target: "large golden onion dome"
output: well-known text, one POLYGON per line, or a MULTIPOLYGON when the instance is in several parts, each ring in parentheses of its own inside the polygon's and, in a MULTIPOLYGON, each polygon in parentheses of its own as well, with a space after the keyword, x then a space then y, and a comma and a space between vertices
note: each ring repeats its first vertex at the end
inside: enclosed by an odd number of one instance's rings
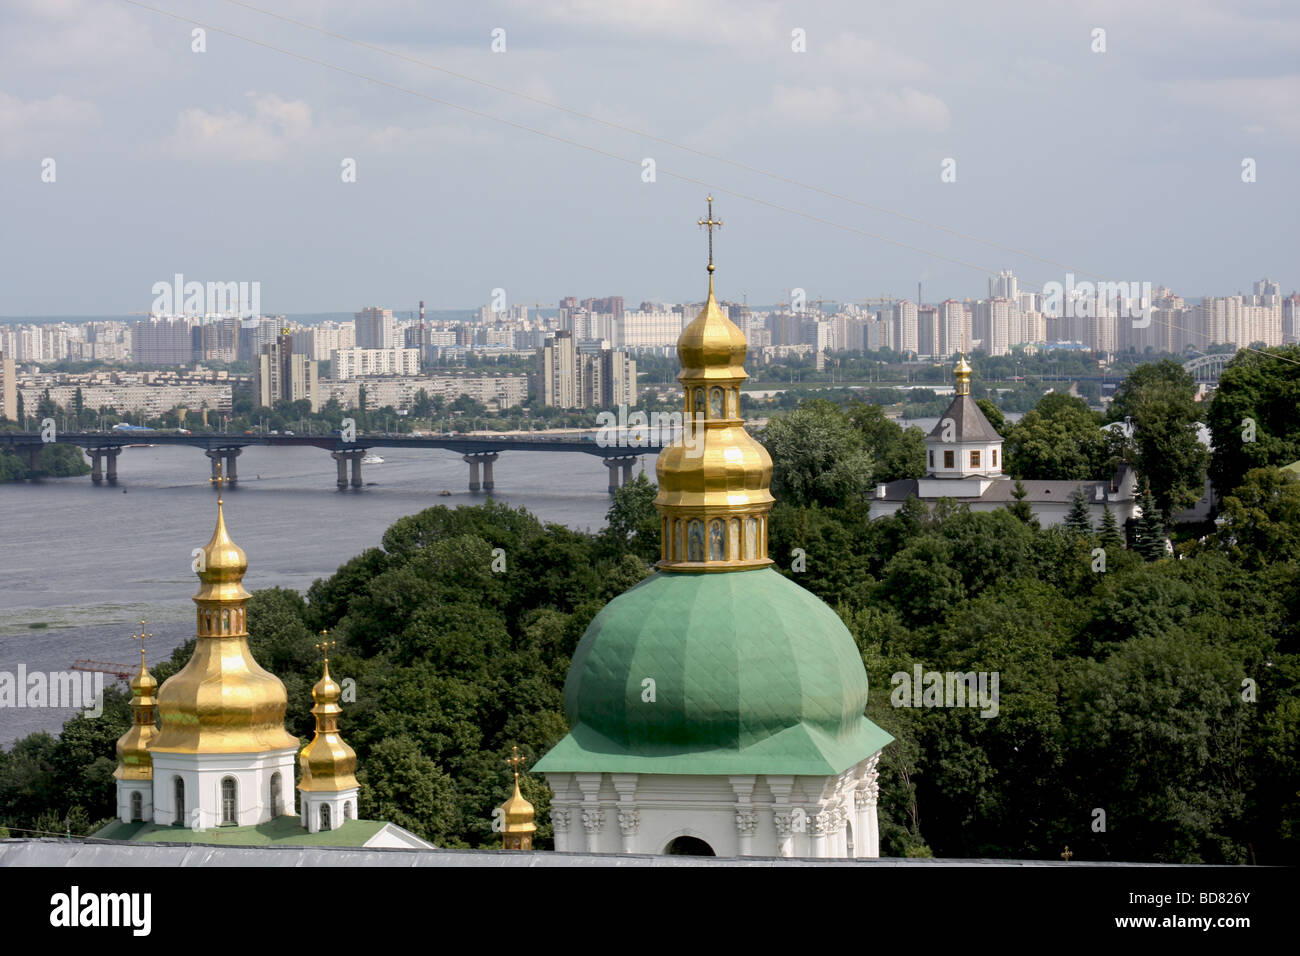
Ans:
POLYGON ((130 780, 151 780, 153 775, 149 748, 157 736, 156 713, 158 683, 146 667, 144 640, 151 635, 146 634, 142 620, 141 634, 136 636, 141 642, 141 669, 131 680, 133 722, 131 726, 116 742, 118 765, 113 774, 117 779, 130 780))
POLYGON ((747 349, 745 334, 721 311, 714 294, 711 232, 722 223, 713 219, 709 196, 709 218, 698 223, 710 229, 709 289, 707 299, 698 317, 682 331, 677 348, 682 367, 678 377, 684 388, 684 434, 657 457, 658 491, 654 504, 661 514, 661 559, 656 566, 671 571, 730 571, 771 566, 767 552, 767 519, 774 500, 769 490, 773 462, 765 448, 746 432, 740 410, 740 387, 748 376, 743 367, 747 349))
POLYGON ((202 585, 193 599, 197 606, 197 640, 193 654, 183 669, 167 680, 157 695, 161 731, 150 748, 151 752, 194 753, 261 753, 299 747, 299 741, 284 730, 287 695, 281 680, 264 670, 254 659, 247 643, 246 605, 250 596, 241 583, 248 564, 244 553, 230 538, 225 527, 222 500, 218 498, 217 524, 211 539, 201 551, 198 574, 202 585))
POLYGON ((338 702, 341 696, 341 687, 330 677, 326 656, 323 677, 312 687, 312 695, 315 702, 311 712, 316 716, 316 728, 313 740, 302 749, 299 755, 301 774, 300 791, 335 792, 359 787, 355 775, 357 760, 355 752, 342 738, 338 730, 338 717, 343 712, 338 702))

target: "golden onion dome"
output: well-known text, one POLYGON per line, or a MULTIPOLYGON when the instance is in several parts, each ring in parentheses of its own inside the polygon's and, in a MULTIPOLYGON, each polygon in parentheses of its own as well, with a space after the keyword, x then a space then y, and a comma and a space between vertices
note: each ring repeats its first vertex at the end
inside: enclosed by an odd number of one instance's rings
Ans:
POLYGON ((355 751, 343 740, 338 730, 337 722, 342 710, 338 703, 342 690, 330 675, 326 658, 322 677, 313 687, 311 692, 316 705, 311 709, 317 721, 313 740, 300 750, 299 759, 301 774, 300 791, 340 791, 359 787, 355 775, 357 761, 355 751))
POLYGON ((969 395, 970 391, 970 381, 972 373, 972 368, 967 362, 964 353, 959 356, 959 361, 954 370, 954 376, 956 384, 955 391, 956 395, 969 395))
MULTIPOLYGON (((698 317, 682 331, 677 348, 682 367, 678 377, 684 389, 684 434, 658 455, 656 469, 659 488, 654 504, 661 515, 661 558, 657 566, 663 570, 716 572, 754 569, 773 564, 767 554, 767 518, 774 501, 769 489, 773 464, 767 450, 746 431, 740 411, 740 387, 748 377, 743 365, 747 350, 744 333, 722 311, 715 298, 710 237, 709 287, 707 299, 698 317)), ((709 218, 699 223, 712 229, 722 224, 713 219, 710 196, 709 218)))
POLYGON ((501 806, 504 813, 504 833, 532 833, 536 831, 535 816, 535 807, 521 794, 517 775, 516 775, 513 793, 501 806))
POLYGON ((242 579, 247 570, 247 559, 244 551, 230 539, 224 520, 223 503, 219 497, 216 527, 211 538, 201 551, 198 574, 202 585, 194 600, 230 601, 245 600, 251 596, 242 587, 242 579))
POLYGON ((193 599, 197 607, 197 640, 190 661, 162 685, 157 697, 161 731, 150 749, 154 752, 193 753, 260 753, 297 748, 300 742, 283 729, 288 696, 281 681, 258 665, 247 643, 246 606, 249 595, 241 583, 247 564, 244 552, 229 538, 219 498, 217 526, 202 554, 198 575, 202 585, 193 599))
POLYGON ((747 343, 743 332, 723 313, 714 296, 713 277, 710 272, 708 297, 698 317, 684 329, 679 338, 676 349, 682 367, 677 377, 679 381, 706 379, 744 380, 748 377, 743 367, 747 352, 747 343))
POLYGON ((131 679, 133 721, 131 726, 116 742, 117 767, 113 775, 118 779, 131 780, 151 780, 153 775, 150 748, 157 737, 155 693, 158 687, 156 679, 151 675, 146 666, 143 642, 141 648, 141 670, 131 679))

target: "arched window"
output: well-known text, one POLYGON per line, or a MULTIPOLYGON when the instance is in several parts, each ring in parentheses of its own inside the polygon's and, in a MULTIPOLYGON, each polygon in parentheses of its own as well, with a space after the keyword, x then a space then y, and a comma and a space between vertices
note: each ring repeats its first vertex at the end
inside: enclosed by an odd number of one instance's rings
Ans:
POLYGON ((184 782, 181 777, 177 776, 174 779, 174 825, 185 826, 185 791, 184 782))
POLYGON ((701 839, 689 836, 679 836, 670 842, 665 848, 664 853, 668 855, 717 856, 710 845, 701 839))
POLYGON ((221 818, 222 825, 237 825, 236 780, 231 777, 224 777, 221 782, 221 805, 222 809, 221 818))
POLYGON ((729 531, 727 549, 732 560, 736 560, 742 557, 741 546, 741 520, 738 518, 732 518, 728 525, 729 531))
POLYGON ((712 419, 723 419, 723 394, 721 388, 714 386, 710 391, 710 404, 709 417, 712 419))
POLYGON ((349 821, 353 819, 353 814, 351 801, 346 801, 344 805, 344 820, 349 821))
POLYGON ((710 524, 710 560, 721 561, 725 559, 724 533, 722 520, 714 519, 710 524))
POLYGON ((693 412, 693 416, 704 416, 706 403, 705 398, 705 390, 702 388, 695 388, 695 394, 693 412))
POLYGON ((675 531, 675 552, 673 556, 673 561, 681 561, 685 559, 684 537, 686 522, 680 519, 674 519, 675 531))
POLYGON ((331 829, 330 822, 330 808, 328 804, 322 804, 320 807, 320 812, 319 816, 320 824, 319 830, 323 831, 327 831, 331 829))
POLYGON ((222 622, 222 631, 227 634, 230 633, 230 614, 229 609, 223 609, 221 614, 222 622))
POLYGON ((693 562, 704 562, 704 536, 703 523, 701 519, 692 519, 689 524, 688 535, 687 560, 693 562))
POLYGON ((143 821, 142 796, 141 792, 137 790, 132 792, 130 798, 130 811, 132 821, 143 821))
POLYGON ((755 517, 748 517, 745 522, 745 556, 749 559, 755 559, 759 557, 757 553, 758 522, 755 517))
POLYGON ((277 817, 282 814, 281 795, 281 772, 274 772, 271 778, 270 785, 270 799, 271 813, 273 817, 277 817))

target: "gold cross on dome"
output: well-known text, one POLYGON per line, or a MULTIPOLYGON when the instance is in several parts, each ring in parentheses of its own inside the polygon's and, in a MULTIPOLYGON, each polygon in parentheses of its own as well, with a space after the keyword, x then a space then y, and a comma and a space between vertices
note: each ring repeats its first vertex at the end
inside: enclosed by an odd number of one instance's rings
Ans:
POLYGON ((145 627, 146 623, 143 619, 140 623, 140 634, 132 634, 132 639, 140 641, 140 649, 142 664, 143 667, 145 660, 145 641, 155 636, 146 632, 145 627))
POLYGON ((337 641, 333 641, 325 640, 328 634, 328 630, 322 630, 321 634, 322 638, 322 642, 314 645, 315 649, 322 651, 324 663, 328 664, 328 658, 329 648, 337 646, 337 641))
POLYGON ((1062 859, 1068 862, 1073 856, 1072 852, 1067 845, 1064 850, 1060 855, 1062 859))
POLYGON ((698 226, 708 228, 708 244, 709 256, 708 271, 713 273, 714 269, 713 258, 712 233, 714 228, 721 228, 723 224, 721 220, 714 220, 712 210, 712 195, 707 196, 708 208, 708 219, 698 219, 698 226))
POLYGON ((526 758, 518 754, 517 745, 512 745, 512 757, 506 759, 506 762, 512 766, 516 780, 518 779, 519 771, 519 765, 526 762, 526 758))

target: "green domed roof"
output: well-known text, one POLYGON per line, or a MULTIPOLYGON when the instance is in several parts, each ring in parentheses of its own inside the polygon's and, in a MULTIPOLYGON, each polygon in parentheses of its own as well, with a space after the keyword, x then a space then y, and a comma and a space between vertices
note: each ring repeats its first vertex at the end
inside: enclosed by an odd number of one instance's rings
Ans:
POLYGON ((835 612, 818 598, 770 568, 722 573, 659 572, 609 603, 592 622, 577 647, 565 685, 566 710, 572 731, 535 766, 538 771, 579 772, 837 774, 875 753, 893 738, 863 717, 868 691, 866 673, 854 640, 835 612))

